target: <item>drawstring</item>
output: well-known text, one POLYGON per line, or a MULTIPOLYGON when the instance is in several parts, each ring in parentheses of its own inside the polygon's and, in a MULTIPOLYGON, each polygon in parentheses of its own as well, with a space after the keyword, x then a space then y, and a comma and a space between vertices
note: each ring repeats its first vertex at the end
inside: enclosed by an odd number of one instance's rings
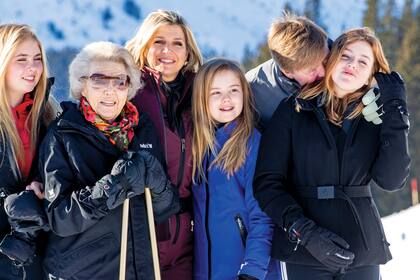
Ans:
POLYGON ((358 226, 359 226, 365 248, 367 249, 365 250, 369 250, 366 234, 363 226, 361 222, 361 219, 359 214, 354 204, 349 196, 343 191, 339 188, 336 188, 337 199, 338 198, 340 198, 346 201, 349 205, 353 215, 358 226))

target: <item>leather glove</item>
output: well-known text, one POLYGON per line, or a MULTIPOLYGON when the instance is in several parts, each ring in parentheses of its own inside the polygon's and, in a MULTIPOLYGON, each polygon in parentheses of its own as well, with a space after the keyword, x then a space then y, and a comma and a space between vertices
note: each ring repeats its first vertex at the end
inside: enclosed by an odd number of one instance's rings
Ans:
POLYGON ((13 231, 4 237, 0 245, 0 251, 14 261, 19 265, 25 265, 30 264, 36 255, 36 240, 40 231, 44 230, 48 230, 48 222, 42 205, 42 201, 38 199, 32 190, 28 190, 17 194, 10 194, 5 200, 5 211, 9 218, 9 222, 13 231))
POLYGON ((365 107, 363 108, 362 113, 366 121, 374 123, 376 125, 378 125, 382 123, 382 119, 380 117, 384 114, 381 101, 380 98, 379 100, 380 96, 379 90, 377 87, 373 87, 363 96, 362 101, 365 107))
POLYGON ((290 240, 302 245, 307 249, 310 254, 332 272, 344 271, 353 261, 355 256, 352 252, 348 250, 350 246, 346 241, 334 233, 315 224, 315 222, 305 217, 301 217, 290 226, 288 232, 290 240))
POLYGON ((381 93, 381 98, 385 107, 389 101, 397 99, 406 102, 406 96, 404 83, 400 75, 396 72, 393 71, 389 74, 379 72, 375 73, 374 76, 377 82, 379 89, 381 93))
POLYGON ((126 152, 120 159, 116 161, 111 171, 111 174, 106 175, 97 182, 96 186, 104 190, 107 197, 107 207, 112 210, 122 204, 124 200, 144 193, 145 181, 145 172, 146 168, 144 160, 138 153, 126 152))
POLYGON ((239 274, 237 278, 237 280, 258 280, 258 278, 256 278, 247 274, 239 274))

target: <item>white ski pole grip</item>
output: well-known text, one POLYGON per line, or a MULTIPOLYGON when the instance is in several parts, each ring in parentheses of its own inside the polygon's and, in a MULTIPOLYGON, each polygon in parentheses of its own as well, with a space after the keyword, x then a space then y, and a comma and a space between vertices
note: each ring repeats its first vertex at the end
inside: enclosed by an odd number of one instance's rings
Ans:
POLYGON ((127 241, 128 226, 129 208, 129 199, 126 199, 123 204, 122 224, 121 237, 120 258, 120 259, 119 280, 125 280, 126 266, 127 241))
POLYGON ((153 263, 154 270, 155 280, 161 280, 160 269, 157 244, 155 226, 154 221, 154 217, 152 204, 151 193, 149 188, 145 188, 145 194, 147 213, 149 228, 151 244, 153 263))

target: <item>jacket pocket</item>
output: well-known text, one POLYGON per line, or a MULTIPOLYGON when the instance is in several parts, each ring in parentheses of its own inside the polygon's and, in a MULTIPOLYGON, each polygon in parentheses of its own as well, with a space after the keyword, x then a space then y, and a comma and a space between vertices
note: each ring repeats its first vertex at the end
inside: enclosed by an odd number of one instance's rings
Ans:
MULTIPOLYGON (((114 262, 118 263, 119 259, 119 253, 117 241, 112 233, 108 233, 102 236, 67 252, 60 257, 60 277, 67 279, 81 272, 85 275, 95 275, 95 271, 101 270, 97 267, 103 264, 106 264, 106 266, 110 267, 114 266, 114 262)), ((117 269, 118 265, 114 267, 117 269)))
POLYGON ((246 246, 246 241, 248 233, 248 232, 244 223, 243 219, 239 213, 235 215, 234 220, 239 232, 242 242, 243 247, 245 248, 246 246))

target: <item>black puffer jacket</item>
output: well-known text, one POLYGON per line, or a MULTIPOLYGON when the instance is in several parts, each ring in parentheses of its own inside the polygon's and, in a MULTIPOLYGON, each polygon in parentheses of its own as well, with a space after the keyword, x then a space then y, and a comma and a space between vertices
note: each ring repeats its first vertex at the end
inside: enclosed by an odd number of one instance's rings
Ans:
MULTIPOLYGON (((46 210, 52 232, 49 233, 44 262, 45 271, 55 277, 67 279, 118 279, 121 231, 122 205, 113 210, 107 210, 105 195, 97 195, 92 188, 98 180, 111 171, 113 165, 122 154, 99 130, 84 119, 76 104, 68 102, 62 102, 64 113, 50 128, 40 148, 40 168, 45 186, 46 210)), ((130 199, 130 208, 126 279, 154 279, 144 194, 130 199)), ((157 136, 150 120, 145 114, 141 114, 139 124, 135 129, 135 135, 128 149, 134 151, 145 149, 162 161, 162 156, 157 143, 157 136)), ((176 193, 171 201, 159 201, 154 197, 154 206, 159 205, 160 209, 155 209, 155 219, 164 219, 178 210, 176 193), (160 217, 163 212, 165 217, 160 217)), ((167 191, 174 192, 173 188, 167 191)))
POLYGON ((287 262, 308 265, 320 265, 303 246, 298 246, 295 252, 296 243, 289 241, 285 229, 302 214, 315 221, 318 225, 336 233, 350 244, 350 251, 354 252, 356 258, 351 266, 360 266, 386 263, 391 257, 378 212, 367 186, 372 179, 382 188, 390 191, 402 188, 406 182, 409 172, 410 159, 407 145, 408 123, 406 105, 403 100, 392 100, 387 106, 382 125, 377 125, 367 122, 361 115, 352 121, 345 140, 340 144, 336 139, 326 118, 320 100, 305 101, 291 97, 280 104, 273 116, 272 120, 262 136, 254 180, 254 188, 255 196, 263 210, 272 218, 276 225, 273 238, 272 253, 273 257, 287 262), (298 114, 294 108, 296 101, 302 105, 302 111, 298 114))
MULTIPOLYGON (((0 142, 0 241, 11 231, 11 227, 8 221, 8 218, 3 207, 4 198, 11 194, 23 191, 28 184, 35 180, 37 181, 41 181, 37 167, 38 155, 38 151, 36 151, 28 178, 24 179, 20 176, 19 167, 13 158, 11 148, 8 142, 4 143, 0 142)), ((51 87, 54 83, 54 78, 48 78, 47 87, 44 101, 44 105, 39 119, 40 127, 39 141, 41 141, 45 133, 47 123, 54 113, 50 110, 46 110, 46 104, 49 97, 51 87)), ((5 279, 1 277, 8 275, 6 279, 13 279, 16 272, 16 278, 19 277, 21 269, 14 266, 10 260, 4 255, 0 253, 0 271, 2 271, 0 279, 5 279)), ((38 259, 36 259, 32 265, 26 268, 29 279, 40 279, 40 274, 38 277, 38 259)))

